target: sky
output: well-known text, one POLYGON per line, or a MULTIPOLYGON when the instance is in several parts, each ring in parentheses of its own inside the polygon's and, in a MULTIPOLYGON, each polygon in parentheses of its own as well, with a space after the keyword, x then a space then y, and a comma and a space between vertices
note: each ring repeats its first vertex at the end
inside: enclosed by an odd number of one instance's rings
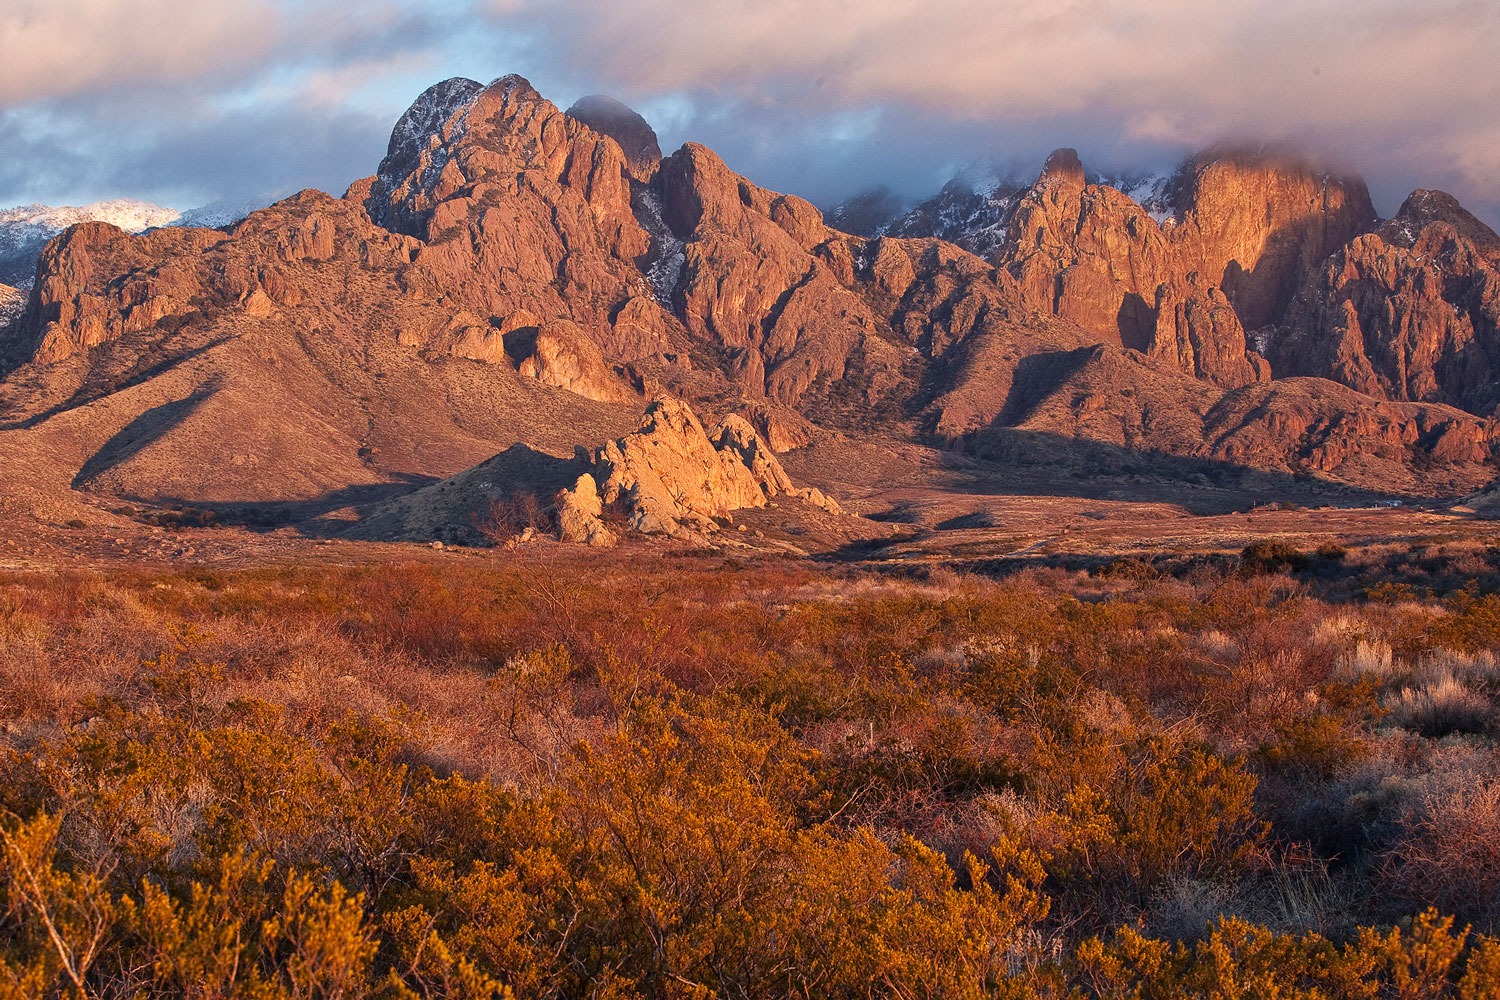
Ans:
POLYGON ((605 92, 632 105, 655 126, 667 151, 690 139, 708 145, 759 185, 803 195, 824 206, 879 184, 911 198, 931 194, 959 168, 983 163, 1029 177, 1053 147, 1074 145, 1087 166, 1110 173, 1166 169, 1192 150, 1220 141, 1290 145, 1331 169, 1364 175, 1382 215, 1418 187, 1447 189, 1490 225, 1500 226, 1500 0, 856 0, 431 0, 3 0, 0 23, 0 206, 137 197, 176 207, 268 199, 309 186, 340 194, 350 181, 375 171, 396 118, 428 84, 456 75, 485 81, 518 71, 561 108, 587 93, 605 92))

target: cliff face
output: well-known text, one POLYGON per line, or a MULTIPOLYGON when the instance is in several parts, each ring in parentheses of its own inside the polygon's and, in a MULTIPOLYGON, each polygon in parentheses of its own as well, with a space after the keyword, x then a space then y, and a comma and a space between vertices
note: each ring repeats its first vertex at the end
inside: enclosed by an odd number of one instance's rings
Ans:
POLYGON ((1335 253, 1305 285, 1274 345, 1277 364, 1289 372, 1326 377, 1383 399, 1449 403, 1476 413, 1491 414, 1500 400, 1500 238, 1441 192, 1418 191, 1409 198, 1395 217, 1377 231, 1356 239, 1335 253))
POLYGON ((1256 330, 1278 323, 1303 280, 1343 244, 1374 226, 1377 218, 1364 182, 1321 173, 1294 160, 1229 152, 1206 154, 1188 162, 1179 172, 1174 196, 1181 218, 1170 227, 1179 271, 1196 271, 1224 290, 1246 330, 1256 330))
POLYGON ((1375 223, 1375 214, 1363 182, 1331 177, 1291 160, 1229 152, 1206 154, 1185 162, 1163 196, 1172 213, 1160 221, 1112 186, 1086 184, 1084 169, 1071 149, 1053 153, 1036 184, 1019 198, 995 262, 1017 280, 1022 300, 1032 308, 1072 321, 1105 342, 1140 349, 1177 361, 1187 372, 1228 387, 1270 377, 1265 361, 1245 348, 1244 330, 1258 331, 1280 322, 1297 290, 1330 254, 1375 223))
MULTIPOLYGON (((1090 182, 1073 151, 1054 153, 1034 185, 992 201, 994 248, 984 257, 937 237, 855 236, 830 228, 811 203, 753 185, 705 147, 690 143, 663 159, 647 124, 617 103, 590 98, 565 115, 517 76, 484 86, 461 78, 430 87, 397 123, 380 169, 338 199, 310 191, 253 214, 231 230, 167 229, 134 236, 101 224, 74 227, 47 246, 33 299, 6 342, 0 408, 16 426, 126 398, 195 400, 156 432, 102 450, 76 482, 149 489, 156 478, 196 489, 254 488, 265 468, 245 459, 227 477, 170 470, 168 443, 190 433, 209 462, 214 420, 235 425, 227 441, 264 418, 255 397, 285 395, 315 430, 279 447, 308 466, 299 491, 406 475, 449 475, 488 440, 577 441, 612 431, 658 391, 750 417, 777 451, 811 441, 819 424, 861 434, 979 446, 996 429, 1013 428, 1343 478, 1376 475, 1350 451, 1363 433, 1390 463, 1475 462, 1494 445, 1486 422, 1450 434, 1454 411, 1396 410, 1378 428, 1348 416, 1375 405, 1362 391, 1393 400, 1492 408, 1488 346, 1495 330, 1495 236, 1437 195, 1416 199, 1378 233, 1364 188, 1285 161, 1217 154, 1190 161, 1149 212, 1113 186, 1090 182), (1111 375, 1075 382, 1077 403, 1039 405, 1054 374, 1099 346, 1111 375), (1258 408, 1244 429, 1220 434, 1209 416, 1253 397, 1258 408), (1294 390, 1271 375, 1324 375, 1350 386, 1294 390), (1272 365, 1247 345, 1270 341, 1272 365)), ((265 451, 246 439, 236 455, 265 451)))

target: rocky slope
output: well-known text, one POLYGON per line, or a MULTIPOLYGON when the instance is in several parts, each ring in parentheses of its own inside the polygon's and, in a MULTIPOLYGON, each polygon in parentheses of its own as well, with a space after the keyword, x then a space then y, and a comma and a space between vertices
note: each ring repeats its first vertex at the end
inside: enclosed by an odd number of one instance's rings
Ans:
POLYGON ((1489 480, 1500 443, 1500 425, 1454 408, 1374 401, 1346 387, 1323 379, 1291 378, 1249 384, 1226 393, 1206 383, 1184 380, 1175 367, 1138 353, 1102 345, 1063 354, 1040 355, 1030 360, 1025 393, 1013 401, 1014 410, 1003 428, 989 428, 975 436, 974 450, 984 455, 1059 465, 1075 463, 1095 472, 1150 468, 1150 456, 1199 460, 1195 463, 1167 462, 1169 470, 1221 476, 1237 469, 1253 469, 1324 478, 1412 495, 1462 493, 1466 484, 1489 480))
MULTIPOLYGON (((47 244, 31 303, 0 345, 0 463, 35 489, 70 489, 226 504, 271 498, 327 511, 461 472, 518 443, 541 454, 620 439, 646 399, 664 391, 716 414, 743 413, 762 457, 837 432, 884 440, 914 439, 996 453, 1020 441, 1089 442, 1142 455, 1236 464, 1412 492, 1463 492, 1483 483, 1496 446, 1492 423, 1425 400, 1384 404, 1356 390, 1383 387, 1278 377, 1318 365, 1311 348, 1283 373, 1246 345, 1259 336, 1290 352, 1295 336, 1270 333, 1312 310, 1329 264, 1377 235, 1364 186, 1282 160, 1218 152, 1190 160, 1172 181, 1170 217, 1089 176, 1071 150, 1054 154, 1034 184, 997 198, 996 242, 981 255, 938 236, 859 236, 830 227, 808 201, 760 188, 696 143, 662 158, 648 125, 618 104, 591 98, 566 115, 514 75, 487 85, 455 78, 428 89, 398 121, 379 169, 338 198, 308 191, 253 214, 227 231, 176 227, 132 235, 102 222, 75 226, 47 244)), ((1425 201, 1404 219, 1417 258, 1435 252, 1417 232, 1447 233, 1477 273, 1489 267, 1484 232, 1425 201)), ((1483 315, 1488 285, 1479 277, 1466 294, 1483 315)), ((597 461, 602 503, 612 473, 597 461)), ((1379 231, 1399 245, 1401 226, 1379 231)))
POLYGON ((1408 198, 1395 217, 1373 232, 1359 237, 1338 250, 1309 279, 1277 337, 1273 350, 1276 366, 1289 372, 1326 377, 1384 399, 1448 403, 1487 416, 1500 407, 1500 238, 1442 192, 1418 191, 1408 198))

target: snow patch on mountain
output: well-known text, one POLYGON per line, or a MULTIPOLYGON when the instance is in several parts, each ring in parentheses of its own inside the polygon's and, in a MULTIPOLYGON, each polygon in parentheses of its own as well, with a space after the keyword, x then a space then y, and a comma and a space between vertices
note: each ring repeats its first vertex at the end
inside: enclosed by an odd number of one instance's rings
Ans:
POLYGON ((5 327, 20 315, 25 309, 28 297, 25 291, 0 283, 0 330, 5 327))
POLYGON ((26 288, 33 282, 37 259, 48 240, 72 225, 95 221, 109 223, 129 232, 139 232, 149 228, 174 224, 181 216, 181 212, 152 203, 128 199, 115 199, 82 206, 55 207, 38 204, 26 205, 0 211, 0 283, 26 288))
POLYGON ((231 202, 222 200, 185 212, 150 202, 132 199, 113 199, 80 206, 52 206, 33 204, 0 210, 0 283, 28 290, 34 281, 36 262, 47 242, 70 226, 90 222, 104 222, 131 233, 172 226, 219 228, 240 221, 252 211, 270 202, 269 197, 231 202))
POLYGON ((647 187, 639 187, 635 194, 635 216, 652 238, 651 258, 645 269, 647 278, 659 303, 670 308, 673 295, 680 280, 686 260, 683 242, 674 235, 665 221, 661 200, 655 191, 647 187))
POLYGON ((170 225, 182 216, 180 212, 154 203, 129 199, 115 199, 82 206, 53 207, 39 204, 27 205, 0 211, 0 227, 28 227, 59 232, 71 225, 93 221, 107 222, 129 232, 139 232, 149 228, 170 225))
MULTIPOLYGON (((976 163, 959 170, 936 195, 909 209, 900 210, 893 196, 879 188, 853 197, 830 210, 827 218, 837 227, 866 237, 889 236, 911 238, 939 237, 990 260, 1009 240, 1009 227, 1019 203, 1031 186, 1013 174, 988 164, 976 163)), ((1116 188, 1136 203, 1161 226, 1170 226, 1177 215, 1173 199, 1174 171, 1141 171, 1110 174, 1089 173, 1088 182, 1116 188)))
POLYGON ((370 204, 373 222, 386 228, 416 234, 416 228, 393 201, 393 196, 418 167, 423 168, 414 183, 418 189, 428 190, 435 185, 453 149, 467 133, 469 110, 484 86, 473 80, 457 77, 438 83, 424 91, 398 120, 391 134, 387 154, 378 167, 370 204))
POLYGON ((221 229, 238 223, 246 218, 251 213, 272 203, 276 199, 271 196, 262 196, 254 198, 234 200, 220 199, 200 207, 184 211, 172 225, 177 226, 221 229))
POLYGON ((1160 225, 1166 225, 1175 218, 1175 208, 1171 199, 1171 183, 1175 176, 1174 171, 1152 172, 1100 176, 1093 182, 1114 187, 1139 205, 1160 225))
POLYGON ((1017 202, 1027 186, 1013 177, 989 167, 973 166, 961 171, 943 187, 936 196, 923 202, 885 227, 884 234, 900 237, 922 237, 935 236, 952 242, 982 257, 988 258, 1005 243, 1017 202))

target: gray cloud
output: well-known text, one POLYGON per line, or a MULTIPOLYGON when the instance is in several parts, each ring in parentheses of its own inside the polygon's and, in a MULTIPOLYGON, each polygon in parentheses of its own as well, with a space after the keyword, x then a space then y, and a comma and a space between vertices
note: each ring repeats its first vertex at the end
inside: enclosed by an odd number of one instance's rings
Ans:
POLYGON ((239 0, 235 4, 194 0, 7 0, 0 18, 0 103, 17 103, 97 91, 103 88, 195 79, 210 72, 234 72, 267 57, 272 52, 280 24, 279 11, 266 0, 239 0))
POLYGON ((142 195, 180 205, 313 185, 334 191, 374 169, 393 121, 424 85, 447 76, 523 72, 559 105, 601 89, 639 106, 670 147, 689 138, 707 143, 760 183, 827 202, 880 182, 911 194, 928 193, 964 162, 987 159, 1029 173, 1055 145, 1075 145, 1097 168, 1164 167, 1194 147, 1224 139, 1291 143, 1338 166, 1362 171, 1387 213, 1412 187, 1443 187, 1493 223, 1500 221, 1500 77, 1486 71, 1500 47, 1500 7, 1491 0, 1222 0, 1212 5, 1184 0, 535 0, 366 0, 355 15, 335 0, 9 0, 0 20, 0 202, 142 195))
POLYGON ((334 0, 246 0, 232 4, 199 0, 21 0, 0 13, 0 124, 0 204, 34 200, 56 203, 129 196, 186 207, 223 198, 232 202, 314 186, 338 192, 352 179, 372 171, 400 106, 440 68, 437 47, 451 27, 443 4, 410 0, 366 0, 356 17, 334 0), (400 80, 398 95, 380 90, 400 80))
POLYGON ((1416 186, 1445 186, 1494 217, 1500 214, 1500 76, 1487 71, 1500 47, 1500 7, 1491 0, 1299 0, 984 0, 730 0, 692 5, 670 0, 542 0, 521 4, 505 0, 490 9, 501 24, 525 18, 544 25, 555 57, 630 98, 677 91, 700 105, 732 106, 750 131, 793 115, 823 116, 878 107, 887 126, 871 134, 872 143, 902 145, 902 128, 955 139, 962 149, 1036 162, 1064 124, 1075 130, 1070 143, 1114 157, 1168 158, 1222 139, 1283 142, 1364 172, 1386 205, 1416 186))

